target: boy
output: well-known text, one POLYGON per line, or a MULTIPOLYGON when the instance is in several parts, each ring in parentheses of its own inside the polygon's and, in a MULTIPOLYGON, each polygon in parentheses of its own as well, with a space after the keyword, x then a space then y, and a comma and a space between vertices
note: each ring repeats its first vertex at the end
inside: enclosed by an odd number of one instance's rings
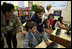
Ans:
POLYGON ((35 13, 31 18, 26 24, 26 27, 25 25, 27 32, 28 30, 27 23, 30 21, 34 21, 37 25, 37 29, 41 34, 43 31, 48 33, 48 30, 44 29, 43 28, 42 17, 44 13, 45 12, 44 7, 40 6, 37 6, 35 13))
MULTIPOLYGON (((44 12, 44 7, 40 6, 37 6, 35 13, 31 18, 29 21, 34 21, 37 25, 37 29, 39 32, 43 32, 43 29, 42 26, 43 28, 42 23, 42 17, 45 11, 44 12)), ((26 24, 26 29, 28 32, 27 26, 26 24)))
POLYGON ((47 39, 48 39, 48 35, 46 38, 46 36, 43 32, 43 34, 38 31, 37 28, 37 24, 35 22, 31 21, 27 23, 28 28, 28 32, 25 37, 24 42, 24 48, 36 48, 34 47, 41 43, 41 42, 43 38, 47 45, 49 45, 50 44, 47 39))

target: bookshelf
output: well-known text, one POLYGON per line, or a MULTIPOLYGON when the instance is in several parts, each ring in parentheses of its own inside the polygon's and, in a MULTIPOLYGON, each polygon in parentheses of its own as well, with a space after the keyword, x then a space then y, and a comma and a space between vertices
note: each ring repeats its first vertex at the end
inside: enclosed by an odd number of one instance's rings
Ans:
POLYGON ((13 10, 17 12, 16 14, 18 15, 20 20, 22 23, 22 25, 25 21, 26 22, 31 18, 33 10, 29 10, 28 9, 24 10, 13 10), (20 16, 20 14, 21 14, 21 15, 20 16))

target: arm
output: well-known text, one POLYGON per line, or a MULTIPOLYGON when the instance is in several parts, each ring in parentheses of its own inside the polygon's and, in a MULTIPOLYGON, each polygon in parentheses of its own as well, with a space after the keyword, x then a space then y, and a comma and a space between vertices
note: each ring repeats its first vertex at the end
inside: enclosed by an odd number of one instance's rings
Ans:
POLYGON ((51 34, 50 31, 51 30, 45 29, 44 28, 44 32, 46 32, 50 34, 51 34))
POLYGON ((58 22, 57 22, 60 28, 63 29, 67 30, 67 29, 64 24, 60 24, 59 20, 58 22))
POLYGON ((67 34, 71 29, 71 24, 70 24, 66 32, 67 34))
POLYGON ((45 42, 48 47, 50 44, 50 43, 51 42, 47 41, 45 42))
POLYGON ((49 37, 49 34, 45 32, 42 33, 38 32, 37 33, 44 38, 42 38, 48 47, 49 44, 51 43, 48 41, 49 37))
POLYGON ((30 48, 28 44, 29 40, 28 39, 24 39, 23 49, 24 48, 30 48))
POLYGON ((5 35, 4 37, 4 28, 1 24, 1 39, 4 39, 5 35))
POLYGON ((44 32, 43 36, 43 40, 44 40, 47 46, 51 44, 50 43, 48 40, 49 38, 49 34, 45 32, 44 32))
POLYGON ((50 27, 51 32, 52 34, 53 30, 51 26, 50 27))
POLYGON ((23 26, 22 25, 20 20, 19 22, 19 17, 16 17, 16 28, 18 28, 17 31, 23 31, 23 26))
POLYGON ((16 16, 16 21, 15 25, 16 29, 17 32, 21 32, 25 35, 27 32, 24 30, 20 20, 19 17, 16 16))
POLYGON ((1 32, 7 34, 6 25, 5 17, 3 13, 1 11, 1 32))

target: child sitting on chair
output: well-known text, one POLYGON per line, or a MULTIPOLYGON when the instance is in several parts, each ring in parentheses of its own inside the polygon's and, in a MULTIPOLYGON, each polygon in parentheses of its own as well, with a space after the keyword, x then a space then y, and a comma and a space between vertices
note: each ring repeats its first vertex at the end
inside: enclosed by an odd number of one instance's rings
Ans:
POLYGON ((34 47, 41 43, 41 42, 43 38, 45 42, 48 46, 50 44, 47 39, 48 39, 44 34, 43 32, 43 34, 38 31, 37 28, 37 24, 35 22, 32 21, 28 22, 27 27, 28 25, 28 30, 29 30, 25 37, 24 42, 24 48, 36 48, 34 47))
POLYGON ((54 16, 51 12, 48 17, 48 19, 50 20, 51 28, 53 26, 53 22, 54 16))

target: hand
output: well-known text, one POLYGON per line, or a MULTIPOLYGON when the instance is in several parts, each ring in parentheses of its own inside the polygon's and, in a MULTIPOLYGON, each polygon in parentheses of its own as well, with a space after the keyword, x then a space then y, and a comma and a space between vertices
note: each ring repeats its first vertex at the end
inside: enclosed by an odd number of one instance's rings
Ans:
POLYGON ((27 34, 27 31, 26 32, 25 30, 21 32, 25 35, 27 34))
POLYGON ((5 28, 9 31, 10 31, 14 28, 9 26, 8 26, 5 28))
POLYGON ((50 34, 51 34, 51 31, 46 29, 44 31, 50 34))
POLYGON ((51 31, 49 30, 47 30, 47 33, 51 33, 51 31))

